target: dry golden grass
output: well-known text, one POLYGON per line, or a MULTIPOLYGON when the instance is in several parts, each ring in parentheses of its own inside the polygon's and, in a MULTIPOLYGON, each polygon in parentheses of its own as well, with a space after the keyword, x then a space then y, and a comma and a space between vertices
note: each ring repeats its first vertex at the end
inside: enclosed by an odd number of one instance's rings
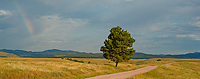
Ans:
POLYGON ((0 59, 1 57, 6 58, 20 58, 20 57, 14 54, 4 52, 0 52, 0 59))
POLYGON ((130 78, 128 79, 200 79, 200 59, 175 59, 173 60, 177 63, 173 63, 172 65, 168 65, 160 67, 159 67, 156 69, 146 73, 137 75, 130 78))
POLYGON ((174 59, 162 59, 162 61, 155 61, 158 59, 133 59, 128 62, 120 63, 119 63, 118 67, 115 67, 115 63, 111 61, 104 59, 100 59, 80 58, 73 58, 73 60, 77 60, 82 61, 85 63, 76 62, 64 59, 58 58, 0 58, 0 79, 15 79, 32 78, 43 79, 47 78, 49 79, 62 78, 69 79, 74 78, 78 79, 83 78, 95 76, 105 74, 115 73, 118 72, 127 71, 143 67, 147 66, 156 65, 160 65, 168 63, 174 62, 174 59), (90 62, 90 64, 87 63, 90 62))
POLYGON ((117 72, 135 69, 140 67, 144 67, 142 65, 128 64, 121 64, 118 68, 114 67, 114 63, 109 63, 107 60, 103 59, 77 59, 79 60, 83 60, 84 62, 89 61, 91 61, 91 64, 83 63, 76 62, 58 58, 0 58, 0 79, 10 79, 29 78, 37 78, 41 79, 46 78, 82 78, 104 74, 117 72), (96 64, 92 64, 92 63, 94 60, 96 64))

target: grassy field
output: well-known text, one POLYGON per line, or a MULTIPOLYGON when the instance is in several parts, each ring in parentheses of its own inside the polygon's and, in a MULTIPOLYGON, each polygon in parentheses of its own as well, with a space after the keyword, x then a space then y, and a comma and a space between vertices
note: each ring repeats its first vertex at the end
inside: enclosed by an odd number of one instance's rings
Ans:
MULTIPOLYGON (((0 79, 21 79, 26 78, 45 79, 49 79, 62 78, 69 79, 73 78, 78 79, 90 77, 105 74, 107 74, 119 72, 132 70, 143 67, 148 66, 160 65, 168 63, 175 62, 175 61, 178 62, 172 65, 173 66, 178 65, 177 67, 183 68, 181 63, 185 64, 184 63, 186 62, 191 63, 189 66, 194 64, 200 67, 198 62, 197 61, 199 62, 200 60, 191 60, 171 59, 162 59, 162 61, 157 61, 157 59, 133 59, 128 62, 123 63, 119 63, 119 67, 115 67, 115 63, 105 59, 100 59, 80 58, 74 58, 70 60, 58 58, 0 58, 0 79), (192 62, 192 61, 196 61, 197 62, 192 62)), ((191 70, 191 74, 195 73, 199 76, 199 72, 192 72, 191 70)), ((158 69, 162 68, 164 67, 160 67, 158 69)), ((137 76, 135 77, 139 77, 141 76, 137 76)), ((163 66, 166 67, 168 66, 163 66)), ((165 72, 164 70, 163 73, 165 72)))
POLYGON ((137 75, 130 78, 128 79, 200 79, 200 59, 175 59, 173 60, 177 63, 173 63, 172 65, 168 65, 160 67, 159 67, 156 69, 146 73, 137 75))

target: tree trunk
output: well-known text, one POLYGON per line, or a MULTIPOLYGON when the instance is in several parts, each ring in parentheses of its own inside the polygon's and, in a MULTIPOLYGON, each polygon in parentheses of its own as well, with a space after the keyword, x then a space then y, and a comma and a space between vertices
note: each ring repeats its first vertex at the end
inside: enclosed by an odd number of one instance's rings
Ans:
POLYGON ((118 66, 118 62, 116 62, 116 68, 118 66))

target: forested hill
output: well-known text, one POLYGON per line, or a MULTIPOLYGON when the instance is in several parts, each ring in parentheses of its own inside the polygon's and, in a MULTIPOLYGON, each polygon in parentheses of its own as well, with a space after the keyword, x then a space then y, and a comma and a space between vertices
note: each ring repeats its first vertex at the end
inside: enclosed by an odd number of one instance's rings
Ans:
MULTIPOLYGON (((2 52, 11 53, 21 57, 28 58, 50 58, 48 57, 53 58, 59 58, 63 57, 70 58, 103 58, 103 54, 101 53, 88 53, 75 51, 69 50, 62 50, 54 49, 48 50, 37 52, 28 51, 22 50, 15 50, 4 49, 0 50, 0 52, 2 52)), ((164 55, 160 54, 160 55, 147 54, 140 52, 136 52, 133 57, 135 58, 133 59, 142 59, 157 58, 200 58, 200 52, 189 53, 185 54, 175 55, 164 55)))
POLYGON ((140 53, 138 52, 134 54, 134 58, 137 58, 135 59, 139 58, 139 59, 143 58, 147 59, 145 58, 193 58, 200 59, 200 52, 189 53, 185 54, 173 55, 169 54, 165 55, 161 54, 157 55, 150 54, 140 53))

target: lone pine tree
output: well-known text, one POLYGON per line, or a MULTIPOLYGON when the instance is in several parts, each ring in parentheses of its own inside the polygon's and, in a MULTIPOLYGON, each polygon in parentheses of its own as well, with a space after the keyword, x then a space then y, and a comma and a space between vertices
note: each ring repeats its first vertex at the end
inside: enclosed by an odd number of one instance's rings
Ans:
POLYGON ((110 33, 107 40, 106 38, 104 42, 105 45, 100 48, 100 51, 104 52, 103 53, 104 58, 105 58, 112 61, 116 63, 116 67, 117 67, 119 62, 128 62, 131 58, 132 60, 135 50, 133 50, 133 46, 132 48, 134 41, 135 43, 135 40, 132 36, 131 38, 131 34, 128 32, 126 32, 128 31, 123 29, 119 26, 115 27, 113 27, 110 31, 110 33))

